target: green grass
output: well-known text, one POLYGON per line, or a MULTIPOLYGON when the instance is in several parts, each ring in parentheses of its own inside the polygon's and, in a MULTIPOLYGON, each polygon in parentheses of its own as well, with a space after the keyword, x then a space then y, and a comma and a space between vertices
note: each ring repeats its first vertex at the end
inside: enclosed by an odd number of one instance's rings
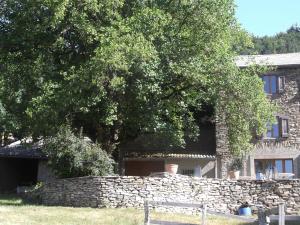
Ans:
MULTIPOLYGON (((3 225, 143 225, 143 210, 129 209, 105 209, 83 208, 61 207, 51 207, 38 205, 26 204, 20 198, 13 196, 0 196, 0 224, 3 225)), ((151 218, 159 220, 165 220, 199 224, 200 224, 200 216, 193 216, 178 214, 161 213, 151 212, 151 218)), ((217 217, 209 217, 208 221, 208 225, 251 225, 239 221, 226 219, 217 217)))

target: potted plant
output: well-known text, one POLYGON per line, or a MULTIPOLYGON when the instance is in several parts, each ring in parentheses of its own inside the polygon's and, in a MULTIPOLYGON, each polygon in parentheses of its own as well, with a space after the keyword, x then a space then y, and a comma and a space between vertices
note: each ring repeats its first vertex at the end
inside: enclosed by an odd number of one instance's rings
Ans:
POLYGON ((165 171, 171 174, 176 174, 178 170, 178 164, 165 164, 165 171))
POLYGON ((229 178, 232 179, 239 179, 240 174, 240 170, 242 167, 242 159, 240 158, 234 158, 232 162, 229 169, 229 178))
POLYGON ((250 206, 248 202, 243 203, 239 208, 238 211, 239 215, 246 216, 251 216, 252 214, 252 212, 250 206))

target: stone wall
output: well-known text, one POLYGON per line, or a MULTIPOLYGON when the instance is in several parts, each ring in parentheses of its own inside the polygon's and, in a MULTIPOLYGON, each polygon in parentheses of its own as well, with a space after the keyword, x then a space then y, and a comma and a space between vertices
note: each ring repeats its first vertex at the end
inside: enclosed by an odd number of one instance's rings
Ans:
POLYGON ((229 147, 228 134, 228 129, 225 122, 225 115, 221 113, 219 107, 217 107, 216 118, 216 147, 217 167, 217 178, 219 178, 223 179, 227 178, 228 170, 229 167, 232 161, 232 158, 229 147))
POLYGON ((27 197, 33 197, 38 198, 41 203, 47 205, 56 205, 82 207, 108 207, 112 208, 119 207, 126 207, 143 208, 143 203, 144 199, 159 201, 194 202, 205 202, 210 209, 226 212, 234 213, 241 204, 246 201, 252 204, 262 204, 270 208, 276 207, 278 203, 284 201, 287 205, 287 213, 298 213, 300 208, 300 180, 272 181, 264 181, 242 180, 237 181, 216 179, 206 179, 177 175, 174 176, 168 175, 164 177, 90 177, 63 179, 45 183, 39 190, 29 192, 27 197))
POLYGON ((37 181, 40 182, 51 181, 55 179, 55 175, 51 168, 49 167, 48 162, 47 160, 39 160, 38 165, 37 181))

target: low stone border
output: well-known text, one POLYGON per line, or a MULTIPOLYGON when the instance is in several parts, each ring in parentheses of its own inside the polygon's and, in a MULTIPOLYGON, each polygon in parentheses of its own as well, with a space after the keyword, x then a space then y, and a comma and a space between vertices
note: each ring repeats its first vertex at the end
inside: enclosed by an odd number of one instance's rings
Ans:
MULTIPOLYGON (((42 185, 41 187, 26 193, 27 198, 36 199, 41 203, 47 205, 55 205, 81 207, 108 207, 112 208, 121 207, 126 207, 143 208, 144 198, 153 201, 167 201, 205 203, 209 209, 213 209, 214 211, 235 213, 242 203, 246 201, 252 205, 262 205, 268 208, 276 207, 280 202, 285 202, 287 207, 287 214, 294 214, 300 212, 300 180, 294 180, 266 181, 244 180, 233 181, 229 180, 197 178, 179 175, 168 175, 164 177, 131 177, 127 176, 101 177, 86 177, 63 179, 56 180, 42 185)), ((255 206, 252 210, 256 211, 255 206)))

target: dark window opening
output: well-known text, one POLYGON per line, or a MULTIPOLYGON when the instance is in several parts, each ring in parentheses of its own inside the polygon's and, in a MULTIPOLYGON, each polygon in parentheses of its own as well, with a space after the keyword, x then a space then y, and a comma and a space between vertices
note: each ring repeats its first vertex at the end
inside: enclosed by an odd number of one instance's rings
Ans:
POLYGON ((263 76, 264 85, 264 89, 265 93, 270 94, 280 93, 284 91, 285 81, 285 77, 281 76, 267 75, 269 76, 263 76))
POLYGON ((269 174, 284 173, 293 173, 293 159, 256 159, 255 162, 255 173, 269 174))
POLYGON ((267 139, 283 137, 284 138, 288 137, 289 133, 288 117, 282 116, 277 116, 276 119, 277 120, 276 123, 272 124, 267 124, 267 131, 265 137, 267 139))
POLYGON ((194 169, 182 169, 180 173, 180 174, 190 176, 194 176, 194 169))

